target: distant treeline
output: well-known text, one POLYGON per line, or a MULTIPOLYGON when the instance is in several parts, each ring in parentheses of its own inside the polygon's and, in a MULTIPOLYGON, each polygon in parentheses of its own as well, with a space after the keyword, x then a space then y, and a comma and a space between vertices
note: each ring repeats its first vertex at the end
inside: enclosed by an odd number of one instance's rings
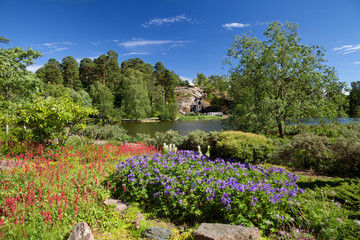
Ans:
MULTIPOLYGON (((157 117, 162 120, 172 120, 176 118, 177 114, 177 107, 175 91, 175 86, 190 86, 189 81, 183 81, 176 73, 165 68, 161 62, 157 62, 154 66, 138 58, 126 60, 119 65, 118 58, 118 54, 111 50, 106 53, 93 60, 89 58, 85 58, 80 61, 80 65, 71 55, 62 59, 61 63, 54 59, 49 59, 45 65, 36 71, 36 76, 45 84, 44 95, 58 97, 63 95, 67 95, 86 106, 93 106, 99 109, 99 118, 118 119, 122 118, 139 119, 149 117, 157 117)), ((208 93, 215 91, 223 91, 228 89, 228 85, 225 77, 219 76, 210 76, 208 79, 203 73, 198 73, 197 78, 193 80, 196 85, 203 86, 208 93)))

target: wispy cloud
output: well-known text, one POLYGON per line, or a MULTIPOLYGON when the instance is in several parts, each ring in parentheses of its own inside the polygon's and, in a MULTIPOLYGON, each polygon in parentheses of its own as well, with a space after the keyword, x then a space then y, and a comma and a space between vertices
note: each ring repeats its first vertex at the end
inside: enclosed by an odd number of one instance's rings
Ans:
POLYGON ((176 44, 180 44, 188 42, 189 41, 184 41, 166 40, 131 40, 133 41, 128 41, 119 43, 118 45, 121 46, 128 48, 143 46, 155 45, 176 44))
POLYGON ((46 43, 41 44, 44 46, 51 47, 55 47, 57 45, 74 45, 74 43, 67 41, 63 42, 60 42, 46 43))
POLYGON ((150 53, 146 52, 128 52, 130 53, 123 54, 123 56, 138 55, 147 55, 150 53))
POLYGON ((353 63, 355 64, 360 64, 360 61, 356 62, 353 63))
POLYGON ((160 26, 166 24, 170 24, 174 23, 185 22, 194 23, 195 21, 185 16, 187 15, 184 14, 173 17, 167 18, 155 18, 141 25, 145 28, 147 28, 151 26, 160 26))
POLYGON ((226 28, 228 30, 232 30, 234 28, 243 28, 251 26, 250 24, 247 24, 234 22, 232 23, 227 23, 222 25, 222 27, 226 28))
POLYGON ((335 51, 342 54, 347 54, 355 52, 360 51, 360 44, 356 44, 358 45, 342 45, 344 46, 334 48, 333 51, 335 51))
POLYGON ((67 50, 70 48, 67 47, 58 47, 54 49, 55 52, 67 50))

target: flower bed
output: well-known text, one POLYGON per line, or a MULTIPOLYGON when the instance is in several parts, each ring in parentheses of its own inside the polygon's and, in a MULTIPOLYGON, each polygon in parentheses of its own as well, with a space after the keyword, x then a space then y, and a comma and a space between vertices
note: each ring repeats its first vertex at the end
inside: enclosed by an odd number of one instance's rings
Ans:
POLYGON ((103 229, 110 227, 108 218, 112 216, 103 205, 103 201, 110 195, 110 187, 104 180, 113 172, 115 163, 124 158, 138 154, 151 154, 160 150, 153 147, 144 145, 125 145, 117 146, 108 144, 103 146, 87 146, 80 148, 66 147, 47 152, 28 153, 17 155, 10 154, 4 158, 0 158, 0 162, 4 161, 27 162, 26 167, 13 169, 9 171, 0 171, 0 239, 64 239, 70 232, 75 223, 85 221, 92 227, 103 229))
POLYGON ((137 201, 157 215, 173 218, 181 222, 219 222, 237 224, 241 224, 245 226, 257 226, 263 231, 276 231, 276 227, 290 220, 290 206, 303 191, 297 186, 296 181, 300 178, 280 168, 273 168, 265 169, 260 166, 255 166, 217 159, 212 161, 205 156, 192 151, 180 151, 162 155, 160 154, 136 156, 118 163, 117 172, 113 178, 117 186, 117 195, 128 201, 137 201))

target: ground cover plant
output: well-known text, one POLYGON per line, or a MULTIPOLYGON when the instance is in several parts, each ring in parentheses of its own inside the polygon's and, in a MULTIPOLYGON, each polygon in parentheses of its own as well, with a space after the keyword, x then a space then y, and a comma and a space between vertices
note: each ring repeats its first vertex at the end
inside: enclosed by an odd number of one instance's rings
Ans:
POLYGON ((211 160, 205 156, 193 151, 180 151, 176 152, 170 152, 163 155, 159 154, 136 156, 120 162, 117 166, 118 171, 112 177, 112 183, 117 190, 114 194, 124 200, 140 202, 148 210, 161 217, 170 217, 180 223, 209 222, 219 222, 237 224, 241 224, 245 226, 258 226, 263 233, 272 231, 276 231, 276 227, 284 222, 288 222, 291 217, 291 206, 289 202, 296 200, 303 191, 295 182, 300 178, 281 168, 273 168, 265 169, 260 166, 252 166, 235 162, 226 162, 221 159, 211 160))
POLYGON ((142 154, 151 154, 158 151, 155 147, 136 144, 126 144, 118 146, 109 144, 98 146, 90 145, 79 148, 65 147, 47 151, 29 152, 17 155, 11 153, 1 158, 4 164, 14 160, 18 166, 23 162, 28 163, 25 167, 17 168, 7 171, 0 171, 0 239, 63 239, 67 237, 76 222, 86 221, 92 228, 97 228, 101 231, 107 231, 113 228, 120 227, 121 222, 118 217, 111 213, 109 208, 103 207, 103 201, 110 196, 110 186, 104 181, 114 170, 115 163, 130 156, 142 154))

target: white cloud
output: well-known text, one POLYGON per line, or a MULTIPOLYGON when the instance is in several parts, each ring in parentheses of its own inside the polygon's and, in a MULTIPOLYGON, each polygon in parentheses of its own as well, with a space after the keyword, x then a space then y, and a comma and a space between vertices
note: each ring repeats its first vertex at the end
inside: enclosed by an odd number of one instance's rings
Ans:
POLYGON ((87 58, 92 59, 90 60, 94 60, 94 59, 99 57, 97 56, 93 56, 91 57, 87 57, 79 58, 75 58, 75 60, 79 63, 80 63, 82 59, 87 58))
POLYGON ((356 62, 353 63, 355 64, 360 64, 360 61, 356 62))
POLYGON ((63 51, 69 49, 68 47, 57 47, 57 49, 56 47, 54 51, 56 52, 61 51, 63 51))
POLYGON ((227 23, 222 25, 222 27, 226 28, 228 30, 232 30, 234 28, 242 28, 251 26, 250 24, 246 24, 234 22, 232 23, 227 23))
POLYGON ((31 66, 27 66, 26 70, 27 68, 28 71, 35 72, 44 65, 30 65, 31 66))
POLYGON ((185 43, 188 41, 183 41, 165 40, 134 40, 130 41, 124 42, 117 44, 120 46, 122 46, 128 48, 141 46, 156 45, 173 44, 178 44, 185 43))
POLYGON ((52 46, 56 44, 57 43, 44 43, 41 45, 48 46, 52 46))
POLYGON ((189 85, 193 86, 192 80, 191 79, 186 77, 180 76, 180 78, 182 81, 186 81, 186 80, 191 84, 189 85))
POLYGON ((347 54, 355 52, 360 51, 360 44, 356 44, 358 45, 342 45, 344 46, 334 48, 333 51, 337 51, 339 53, 343 54, 347 54))
POLYGON ((123 54, 123 56, 138 55, 147 55, 150 53, 146 52, 131 52, 129 53, 123 54))
POLYGON ((161 26, 161 25, 174 23, 181 22, 188 22, 193 23, 193 20, 187 17, 186 16, 184 13, 183 15, 179 15, 174 17, 168 18, 157 18, 153 19, 142 25, 145 28, 147 28, 153 25, 157 26, 161 26))

